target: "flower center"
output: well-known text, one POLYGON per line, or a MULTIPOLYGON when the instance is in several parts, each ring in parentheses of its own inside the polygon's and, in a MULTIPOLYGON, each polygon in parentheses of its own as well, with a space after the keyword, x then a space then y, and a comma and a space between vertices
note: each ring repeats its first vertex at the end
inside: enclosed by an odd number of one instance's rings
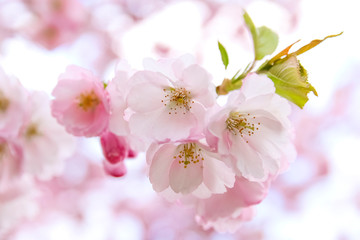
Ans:
POLYGON ((101 101, 100 100, 96 94, 95 95, 94 91, 90 91, 92 92, 81 93, 77 98, 78 102, 78 106, 81 108, 85 111, 91 110, 92 111, 99 105, 101 101))
POLYGON ((183 164, 184 168, 188 168, 186 167, 190 164, 196 164, 200 162, 200 160, 203 161, 204 159, 201 152, 201 148, 200 148, 195 144, 197 143, 187 143, 185 144, 179 145, 178 150, 179 148, 179 151, 177 155, 173 156, 173 158, 178 160, 179 164, 183 164))
POLYGON ((250 114, 244 114, 237 112, 231 112, 228 117, 226 121, 226 127, 229 131, 235 135, 241 134, 240 135, 241 137, 248 136, 250 136, 249 137, 253 135, 255 131, 259 130, 260 122, 254 123, 252 122, 254 122, 256 118, 255 116, 251 117, 250 114))
POLYGON ((184 88, 180 87, 178 88, 174 88, 162 89, 165 93, 164 99, 160 101, 163 102, 165 106, 167 106, 169 110, 169 114, 178 114, 178 112, 185 114, 192 108, 191 104, 195 102, 192 100, 190 91, 188 91, 184 88))
POLYGON ((39 133, 38 128, 36 124, 35 123, 31 123, 27 128, 25 132, 25 137, 29 139, 37 135, 40 135, 40 131, 39 133))
POLYGON ((8 107, 10 102, 9 101, 4 95, 2 91, 0 91, 0 112, 4 112, 6 111, 8 107))

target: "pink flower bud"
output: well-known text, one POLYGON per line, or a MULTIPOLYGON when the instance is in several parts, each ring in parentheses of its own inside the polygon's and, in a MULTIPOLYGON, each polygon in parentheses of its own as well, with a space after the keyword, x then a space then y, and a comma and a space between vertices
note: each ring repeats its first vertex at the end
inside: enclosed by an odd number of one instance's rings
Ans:
POLYGON ((119 162, 115 164, 111 164, 109 161, 105 160, 103 162, 104 169, 107 174, 114 177, 120 177, 124 176, 127 172, 126 165, 125 167, 124 161, 119 161, 119 162))
POLYGON ((105 132, 101 137, 100 139, 103 152, 105 159, 111 164, 116 164, 125 159, 128 155, 129 149, 128 144, 125 138, 120 136, 118 136, 110 132, 105 132))

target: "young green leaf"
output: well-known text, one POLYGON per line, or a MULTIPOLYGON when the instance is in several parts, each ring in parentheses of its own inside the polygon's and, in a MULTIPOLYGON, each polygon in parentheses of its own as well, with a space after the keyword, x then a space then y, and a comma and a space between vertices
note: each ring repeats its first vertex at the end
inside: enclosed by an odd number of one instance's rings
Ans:
POLYGON ((271 67, 267 73, 268 77, 273 81, 276 89, 276 93, 292 102, 301 108, 302 108, 308 100, 308 94, 311 90, 317 97, 317 93, 314 87, 308 82, 306 70, 302 67, 295 55, 290 55, 286 60, 271 67))
POLYGON ((264 26, 263 26, 256 28, 254 24, 249 15, 245 12, 243 16, 245 22, 251 33, 253 41, 255 56, 255 60, 259 60, 263 59, 266 55, 268 55, 272 54, 275 50, 278 44, 278 35, 270 29, 264 26))
POLYGON ((251 18, 250 17, 247 12, 244 12, 243 16, 245 23, 249 29, 252 36, 252 37, 254 44, 254 46, 257 41, 257 33, 256 28, 251 18))
POLYGON ((226 70, 229 63, 229 60, 227 52, 223 45, 218 41, 218 45, 221 55, 222 61, 225 67, 226 70))
POLYGON ((255 60, 259 60, 263 59, 266 55, 270 55, 271 54, 275 51, 278 44, 278 35, 270 29, 264 26, 257 28, 257 34, 258 34, 255 52, 255 60))

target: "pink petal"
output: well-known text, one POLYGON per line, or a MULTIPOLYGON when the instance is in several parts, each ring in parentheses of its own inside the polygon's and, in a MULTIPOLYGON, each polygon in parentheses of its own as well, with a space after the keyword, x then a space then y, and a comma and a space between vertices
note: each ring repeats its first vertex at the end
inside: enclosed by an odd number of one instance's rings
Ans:
POLYGON ((254 73, 253 74, 249 74, 243 81, 242 89, 241 87, 242 92, 246 97, 248 99, 262 95, 271 94, 273 94, 275 91, 274 83, 265 75, 263 74, 259 75, 254 73))
POLYGON ((151 183, 152 183, 154 191, 160 192, 166 189, 169 185, 169 176, 170 168, 173 162, 173 156, 175 155, 176 147, 175 145, 170 144, 166 144, 159 148, 159 149, 154 155, 151 161, 151 163, 149 173, 149 177, 151 183))
POLYGON ((195 64, 195 60, 194 56, 189 54, 186 54, 176 59, 172 65, 172 69, 175 75, 175 78, 180 79, 182 78, 182 74, 184 70, 185 69, 191 65, 195 64))
POLYGON ((190 193, 194 191, 202 182, 203 180, 202 169, 200 164, 189 164, 185 169, 183 165, 176 161, 173 161, 173 162, 170 169, 170 187, 177 193, 181 193, 185 195, 190 193))
POLYGON ((182 79, 186 86, 188 86, 191 90, 192 94, 196 95, 205 90, 207 91, 207 87, 208 87, 211 81, 211 75, 204 69, 198 65, 191 65, 183 71, 182 75, 182 79))
POLYGON ((222 162, 219 160, 207 155, 203 163, 204 165, 203 173, 204 183, 210 190, 211 192, 216 193, 222 193, 226 192, 226 187, 233 187, 235 180, 235 175, 233 171, 222 162))
POLYGON ((152 127, 153 132, 153 136, 156 136, 156 139, 161 140, 169 139, 174 140, 185 139, 190 135, 190 131, 197 122, 195 116, 189 112, 185 114, 171 114, 167 111, 163 111, 159 116, 156 123, 152 127))
POLYGON ((127 99, 128 105, 131 109, 137 112, 143 113, 144 112, 150 112, 160 108, 165 108, 164 104, 166 103, 161 101, 163 100, 164 102, 165 98, 165 94, 163 90, 163 87, 157 86, 151 83, 141 83, 143 84, 138 84, 134 86, 133 87, 130 91, 127 99))
POLYGON ((233 144, 230 150, 231 154, 234 158, 236 167, 240 171, 241 175, 250 180, 254 180, 258 181, 263 180, 266 176, 261 155, 252 149, 250 147, 241 137, 237 136, 233 136, 233 144))

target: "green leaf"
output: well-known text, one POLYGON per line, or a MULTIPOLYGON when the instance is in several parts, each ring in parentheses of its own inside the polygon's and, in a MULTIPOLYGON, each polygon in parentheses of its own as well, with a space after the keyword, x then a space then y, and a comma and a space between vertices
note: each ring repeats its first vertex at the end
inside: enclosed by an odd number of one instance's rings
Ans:
POLYGON ((273 81, 276 89, 276 93, 292 102, 302 109, 308 100, 308 93, 313 92, 317 97, 317 93, 314 87, 308 82, 306 70, 302 67, 295 55, 290 55, 286 60, 271 67, 267 73, 268 77, 273 81))
POLYGON ((229 60, 227 52, 223 45, 218 41, 218 45, 221 55, 222 61, 225 67, 226 70, 229 63, 229 60))
POLYGON ((275 50, 278 44, 278 35, 270 29, 264 26, 263 26, 256 28, 254 24, 249 15, 245 12, 243 16, 245 22, 251 33, 253 41, 255 56, 255 60, 259 60, 263 59, 266 55, 268 55, 272 54, 275 50))
POLYGON ((259 60, 263 59, 266 55, 270 55, 271 54, 275 51, 278 44, 278 35, 270 29, 264 26, 257 28, 257 34, 258 34, 255 51, 255 60, 259 60))
POLYGON ((244 12, 243 16, 245 23, 249 29, 253 39, 254 44, 254 46, 257 41, 257 33, 256 28, 252 20, 248 14, 247 12, 244 12))

